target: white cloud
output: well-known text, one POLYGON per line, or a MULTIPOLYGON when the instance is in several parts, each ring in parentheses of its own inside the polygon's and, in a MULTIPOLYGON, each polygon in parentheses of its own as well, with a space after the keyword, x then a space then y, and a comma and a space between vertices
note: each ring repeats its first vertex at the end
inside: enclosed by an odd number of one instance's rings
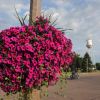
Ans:
POLYGON ((54 12, 57 13, 60 17, 59 21, 58 22, 59 25, 65 28, 73 29, 73 31, 68 31, 71 33, 69 34, 65 34, 72 39, 74 46, 74 50, 77 52, 82 54, 83 55, 86 51, 87 50, 86 47, 86 41, 88 37, 92 37, 94 45, 93 47, 95 51, 96 51, 98 52, 94 52, 96 56, 96 60, 99 61, 100 59, 100 53, 99 49, 100 51, 100 45, 99 47, 100 41, 99 42, 100 30, 100 1, 98 0, 83 0, 85 1, 78 0, 72 1, 74 0, 67 0, 63 1, 59 0, 55 1, 57 0, 52 0, 52 1, 54 5, 52 8, 56 11, 54 12), (80 1, 82 2, 79 2, 80 1))
POLYGON ((16 7, 16 9, 20 16, 21 15, 25 15, 23 14, 29 10, 29 3, 25 4, 26 3, 22 0, 0 0, 0 5, 1 3, 0 8, 0 29, 4 29, 9 27, 12 26, 18 25, 18 23, 19 23, 17 18, 14 16, 16 16, 15 9, 16 7))

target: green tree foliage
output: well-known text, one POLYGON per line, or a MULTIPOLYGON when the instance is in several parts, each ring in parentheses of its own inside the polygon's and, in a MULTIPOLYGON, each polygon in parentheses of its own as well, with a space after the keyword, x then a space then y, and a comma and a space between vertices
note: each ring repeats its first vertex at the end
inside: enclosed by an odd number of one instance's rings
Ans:
POLYGON ((100 63, 96 63, 96 69, 99 70, 100 70, 100 63))
POLYGON ((93 65, 91 59, 91 58, 87 52, 86 52, 83 58, 81 69, 82 72, 88 72, 92 71, 93 65))
POLYGON ((84 58, 80 57, 80 55, 77 55, 75 59, 76 59, 75 63, 76 62, 75 66, 79 69, 81 68, 83 59, 84 58))
POLYGON ((82 64, 82 58, 83 60, 82 56, 81 58, 79 54, 75 54, 74 60, 71 66, 72 71, 73 70, 77 69, 76 70, 80 69, 82 64))

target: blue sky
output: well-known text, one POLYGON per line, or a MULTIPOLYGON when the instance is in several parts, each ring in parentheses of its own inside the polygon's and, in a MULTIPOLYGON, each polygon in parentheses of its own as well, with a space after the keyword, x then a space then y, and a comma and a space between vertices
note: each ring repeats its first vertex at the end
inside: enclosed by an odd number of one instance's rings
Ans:
MULTIPOLYGON (((93 60, 93 62, 100 62, 100 38, 99 40, 100 32, 100 0, 42 0, 42 12, 46 11, 45 12, 46 15, 53 14, 52 19, 53 20, 57 18, 58 18, 57 22, 56 22, 59 26, 64 28, 67 29, 73 29, 66 32, 66 36, 70 38, 72 40, 73 44, 73 50, 80 54, 81 54, 82 57, 87 50, 86 45, 86 41, 88 38, 92 38, 93 40, 93 47, 90 52, 91 56, 93 60)), ((0 30, 2 30, 8 28, 12 26, 18 26, 19 24, 15 16, 14 6, 15 6, 18 12, 21 16, 25 16, 24 15, 29 13, 29 8, 30 0, 0 0, 0 30)))

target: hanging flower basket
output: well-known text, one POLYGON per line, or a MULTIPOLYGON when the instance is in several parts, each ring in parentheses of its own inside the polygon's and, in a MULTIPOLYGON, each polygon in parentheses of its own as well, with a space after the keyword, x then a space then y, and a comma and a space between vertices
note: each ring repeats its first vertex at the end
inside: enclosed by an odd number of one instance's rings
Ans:
MULTIPOLYGON (((73 59, 71 55, 72 44, 70 39, 66 38, 62 31, 58 30, 58 29, 51 25, 49 20, 44 18, 45 17, 38 17, 33 26, 27 25, 26 25, 19 27, 12 27, 9 29, 4 30, 0 32, 0 86, 2 90, 8 94, 11 93, 15 94, 15 93, 19 92, 26 93, 26 91, 30 90, 35 89, 39 90, 41 87, 45 85, 48 86, 53 83, 53 84, 57 82, 61 74, 61 70, 67 65, 69 65, 72 61, 73 59)), ((34 94, 33 91, 32 94, 34 94)))

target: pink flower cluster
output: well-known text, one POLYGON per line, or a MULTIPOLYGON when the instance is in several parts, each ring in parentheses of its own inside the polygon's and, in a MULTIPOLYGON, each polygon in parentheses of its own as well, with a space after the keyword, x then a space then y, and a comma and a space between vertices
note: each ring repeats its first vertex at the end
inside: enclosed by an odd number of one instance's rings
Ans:
POLYGON ((48 20, 43 18, 44 17, 39 17, 34 24, 34 26, 29 26, 31 25, 19 27, 12 27, 9 29, 4 30, 0 32, 0 85, 1 89, 7 93, 12 92, 10 93, 15 93, 18 91, 24 91, 30 88, 36 88, 44 85, 45 81, 46 83, 47 81, 48 85, 52 83, 57 81, 59 76, 61 73, 61 68, 62 68, 67 65, 69 65, 72 61, 73 60, 71 54, 72 45, 71 40, 66 38, 62 32, 51 25, 50 24, 48 20))

